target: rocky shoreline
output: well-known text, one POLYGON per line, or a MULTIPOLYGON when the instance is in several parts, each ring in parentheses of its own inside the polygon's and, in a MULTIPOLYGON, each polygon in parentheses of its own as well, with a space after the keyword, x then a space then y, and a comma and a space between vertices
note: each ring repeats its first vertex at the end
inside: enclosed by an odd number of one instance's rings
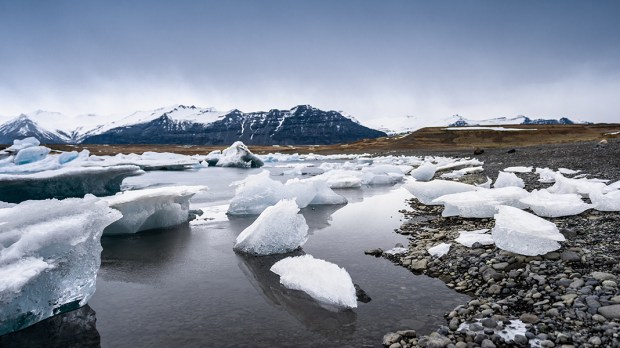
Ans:
MULTIPOLYGON (((387 347, 525 347, 529 346, 550 347, 620 347, 620 238, 620 213, 589 210, 579 215, 546 219, 555 223, 566 238, 560 249, 542 256, 527 257, 476 243, 470 248, 454 242, 460 231, 493 228, 494 219, 469 219, 441 216, 442 206, 425 206, 416 199, 409 201, 411 210, 401 211, 407 220, 396 232, 411 237, 407 253, 383 256, 417 274, 423 274, 441 279, 449 287, 472 296, 472 300, 457 307, 446 315, 446 324, 430 335, 421 337, 411 330, 392 332, 385 335, 382 343, 387 347), (450 251, 440 258, 431 257, 426 249, 440 243, 452 243, 450 251)), ((522 148, 509 152, 505 150, 494 150, 475 157, 485 162, 483 173, 467 176, 460 181, 483 183, 487 177, 496 178, 498 171, 510 166, 528 166, 579 169, 593 177, 615 181, 620 179, 620 141, 616 140, 602 146, 595 143, 585 143, 522 148)), ((525 182, 528 191, 549 186, 538 181, 538 175, 534 173, 518 174, 525 182)), ((460 152, 451 155, 462 156, 469 154, 460 152)))

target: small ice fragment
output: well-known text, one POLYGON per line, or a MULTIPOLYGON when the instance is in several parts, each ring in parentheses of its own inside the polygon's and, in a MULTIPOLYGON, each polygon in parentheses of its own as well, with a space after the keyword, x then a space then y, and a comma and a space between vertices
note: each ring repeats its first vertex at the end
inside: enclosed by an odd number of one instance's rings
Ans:
POLYGON ((434 164, 426 162, 417 168, 411 171, 410 175, 418 181, 422 181, 423 182, 431 180, 435 174, 437 168, 434 164))
POLYGON ((525 186, 524 181, 513 173, 499 172, 498 176, 493 186, 495 188, 511 187, 515 187, 524 188, 525 186))
POLYGON ((489 189, 491 188, 491 185, 493 181, 488 176, 487 179, 484 183, 478 184, 473 184, 477 187, 489 189))
POLYGON ((296 257, 289 257, 279 261, 271 267, 271 271, 279 275, 281 284, 290 289, 303 291, 316 300, 329 306, 335 307, 335 309, 357 308, 357 299, 354 285, 350 276, 346 270, 337 266, 337 265, 323 260, 313 258, 310 254, 296 257))
POLYGON ((594 206, 595 209, 601 211, 620 211, 620 190, 609 191, 608 193, 603 193, 602 190, 593 190, 589 195, 589 197, 594 206))
POLYGON ((559 167, 558 172, 564 175, 571 175, 576 174, 582 171, 580 170, 573 170, 566 168, 560 168, 559 167))
POLYGON ((395 247, 393 248, 383 252, 384 254, 393 255, 398 255, 408 253, 409 250, 407 248, 401 247, 395 247))
POLYGON ((480 229, 482 230, 464 231, 459 231, 459 237, 456 238, 455 241, 467 247, 472 247, 474 243, 479 243, 482 245, 490 245, 495 244, 491 235, 486 233, 490 229, 480 229))
POLYGON ((534 167, 528 166, 530 167, 520 166, 512 166, 514 167, 509 167, 504 169, 503 171, 505 172, 512 173, 528 173, 532 172, 533 168, 534 167))
POLYGON ((430 255, 434 257, 440 258, 448 253, 451 246, 451 244, 447 243, 441 243, 437 245, 432 247, 427 250, 430 255))
POLYGON ((266 208, 252 224, 241 232, 237 238, 234 246, 234 250, 246 253, 261 255, 281 254, 293 251, 299 248, 307 241, 309 228, 303 215, 298 214, 299 208, 294 200, 280 200, 276 205, 266 208))
POLYGON ((498 248, 518 254, 530 256, 542 255, 560 248, 558 241, 564 241, 565 237, 560 232, 555 224, 534 215, 513 207, 505 206, 500 206, 498 212, 495 216, 495 225, 492 231, 493 240, 498 248))

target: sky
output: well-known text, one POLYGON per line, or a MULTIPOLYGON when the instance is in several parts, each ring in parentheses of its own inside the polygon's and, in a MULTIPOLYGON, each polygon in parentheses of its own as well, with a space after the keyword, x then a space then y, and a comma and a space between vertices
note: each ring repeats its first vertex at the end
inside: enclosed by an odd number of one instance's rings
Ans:
POLYGON ((432 119, 456 114, 475 119, 524 114, 535 117, 568 117, 597 122, 620 122, 620 1, 576 1, 568 0, 504 1, 326 0, 126 1, 0 0, 0 115, 18 115, 40 109, 70 114, 123 114, 175 104, 185 104, 226 110, 236 108, 246 112, 274 109, 288 109, 299 104, 310 104, 321 109, 345 111, 363 122, 377 118, 414 116, 432 119))

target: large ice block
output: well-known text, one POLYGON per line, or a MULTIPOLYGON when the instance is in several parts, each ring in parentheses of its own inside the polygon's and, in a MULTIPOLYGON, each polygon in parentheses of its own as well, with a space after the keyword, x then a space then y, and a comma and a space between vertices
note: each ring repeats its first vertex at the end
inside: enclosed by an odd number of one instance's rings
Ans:
POLYGON ((580 195, 571 193, 567 194, 553 194, 544 189, 542 190, 535 190, 531 192, 529 196, 520 199, 521 202, 525 204, 537 215, 544 217, 558 217, 576 215, 580 214, 586 210, 591 209, 593 206, 584 202, 580 195))
POLYGON ((237 141, 228 148, 224 150, 216 165, 220 167, 233 167, 250 168, 248 167, 257 168, 263 166, 264 162, 257 156, 252 153, 247 147, 247 146, 240 141, 237 141))
POLYGON ((477 189, 475 186, 452 181, 440 180, 434 180, 427 182, 410 181, 404 187, 411 192, 421 203, 428 205, 438 205, 441 203, 433 203, 433 200, 444 195, 462 192, 473 191, 477 189))

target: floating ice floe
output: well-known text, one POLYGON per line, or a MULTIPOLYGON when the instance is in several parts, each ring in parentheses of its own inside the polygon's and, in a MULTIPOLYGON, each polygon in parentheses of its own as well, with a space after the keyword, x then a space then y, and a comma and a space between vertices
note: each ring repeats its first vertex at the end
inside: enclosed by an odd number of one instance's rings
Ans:
POLYGON ((196 157, 172 153, 145 152, 141 155, 135 154, 119 154, 112 156, 91 156, 80 165, 85 166, 107 166, 130 165, 135 165, 146 171, 157 170, 183 170, 200 167, 200 159, 196 157))
POLYGON ((525 184, 523 180, 515 175, 514 173, 499 172, 496 180, 493 186, 494 188, 515 187, 524 188, 525 184))
POLYGON ((483 245, 490 245, 494 244, 492 235, 488 234, 489 229, 479 229, 481 230, 465 231, 459 231, 459 237, 456 238, 455 241, 467 247, 472 247, 476 243, 483 245))
POLYGON ((537 215, 545 217, 558 217, 576 215, 580 214, 586 210, 593 208, 593 205, 584 202, 579 194, 553 194, 544 189, 542 190, 535 190, 531 192, 529 196, 520 199, 521 202, 525 204, 537 215))
POLYGON ((313 258, 310 254, 296 257, 289 257, 279 261, 271 267, 271 271, 279 275, 281 284, 290 289, 303 291, 316 300, 334 309, 353 308, 357 308, 357 300, 355 288, 350 276, 345 269, 324 260, 313 258))
POLYGON ((512 166, 514 167, 509 167, 504 169, 503 171, 509 173, 531 173, 533 169, 533 167, 529 166, 530 167, 520 166, 512 166))
POLYGON ((497 207, 501 205, 508 205, 522 209, 528 206, 519 200, 528 196, 528 192, 522 188, 514 187, 505 187, 503 188, 483 189, 446 195, 440 197, 432 201, 435 204, 441 204, 445 206, 441 216, 447 217, 452 216, 458 216, 468 218, 492 218, 497 211, 497 207))
POLYGON ((542 255, 560 248, 558 241, 564 241, 565 237, 560 232, 555 224, 534 215, 513 207, 505 206, 500 206, 498 212, 495 216, 495 225, 492 231, 493 240, 498 248, 511 252, 523 255, 531 256, 542 255))
POLYGON ((427 250, 429 254, 433 257, 440 258, 448 253, 451 246, 451 244, 447 243, 441 243, 428 249, 427 250))
POLYGON ((93 194, 99 196, 107 196, 112 195, 120 191, 120 186, 123 180, 128 177, 143 174, 139 167, 130 165, 126 166, 100 167, 63 167, 58 169, 26 174, 0 174, 0 197, 7 202, 17 203, 27 200, 32 200, 53 198, 82 197, 86 194, 93 194))
POLYGON ((247 147, 247 146, 240 141, 237 141, 228 148, 222 151, 222 154, 215 166, 224 167, 257 168, 263 166, 264 162, 257 156, 252 153, 247 147))
POLYGON ((241 232, 237 238, 234 246, 234 250, 241 252, 258 255, 266 255, 279 254, 291 252, 301 247, 307 241, 309 228, 303 215, 298 214, 299 209, 294 200, 280 200, 276 205, 266 208, 252 224, 241 232))
POLYGON ((433 181, 425 182, 409 181, 404 187, 411 193, 422 203, 426 205, 439 205, 442 203, 434 202, 435 199, 445 195, 462 192, 473 191, 477 189, 475 186, 452 181, 440 180, 431 180, 433 181))
POLYGON ((164 228, 186 223, 189 216, 189 201, 193 195, 208 188, 205 186, 175 186, 171 187, 163 187, 122 192, 116 195, 102 198, 111 207, 121 212, 124 217, 110 225, 104 230, 104 235, 129 234, 159 228, 164 228))
POLYGON ((320 175, 316 177, 325 181, 330 188, 334 189, 353 188, 357 188, 361 187, 362 183, 362 179, 357 172, 352 171, 348 170, 331 170, 320 175))
POLYGON ((476 167, 471 167, 455 170, 448 173, 445 173, 440 176, 441 178, 452 179, 457 179, 469 174, 483 172, 484 170, 482 166, 478 166, 476 167))
POLYGON ((412 170, 410 174, 412 177, 416 179, 416 181, 428 181, 432 179, 436 172, 437 168, 434 164, 430 163, 424 163, 417 168, 412 170))
POLYGON ((282 199, 295 199, 299 208, 303 208, 310 204, 343 204, 347 203, 346 198, 336 194, 320 176, 305 180, 293 179, 284 184, 269 177, 270 173, 265 170, 258 174, 249 176, 244 180, 233 184, 238 185, 235 195, 231 201, 227 214, 236 215, 254 215, 262 213, 266 208, 275 204, 282 199))
POLYGON ((599 190, 594 190, 590 192, 589 197, 596 210, 603 211, 620 211, 620 190, 617 189, 603 194, 603 189, 599 190))
POLYGON ((7 208, 0 209, 0 335, 24 328, 51 316, 73 310, 86 304, 95 292, 96 275, 100 265, 101 246, 100 241, 101 234, 106 226, 121 218, 121 213, 108 207, 106 203, 90 194, 81 199, 29 201, 7 208))

